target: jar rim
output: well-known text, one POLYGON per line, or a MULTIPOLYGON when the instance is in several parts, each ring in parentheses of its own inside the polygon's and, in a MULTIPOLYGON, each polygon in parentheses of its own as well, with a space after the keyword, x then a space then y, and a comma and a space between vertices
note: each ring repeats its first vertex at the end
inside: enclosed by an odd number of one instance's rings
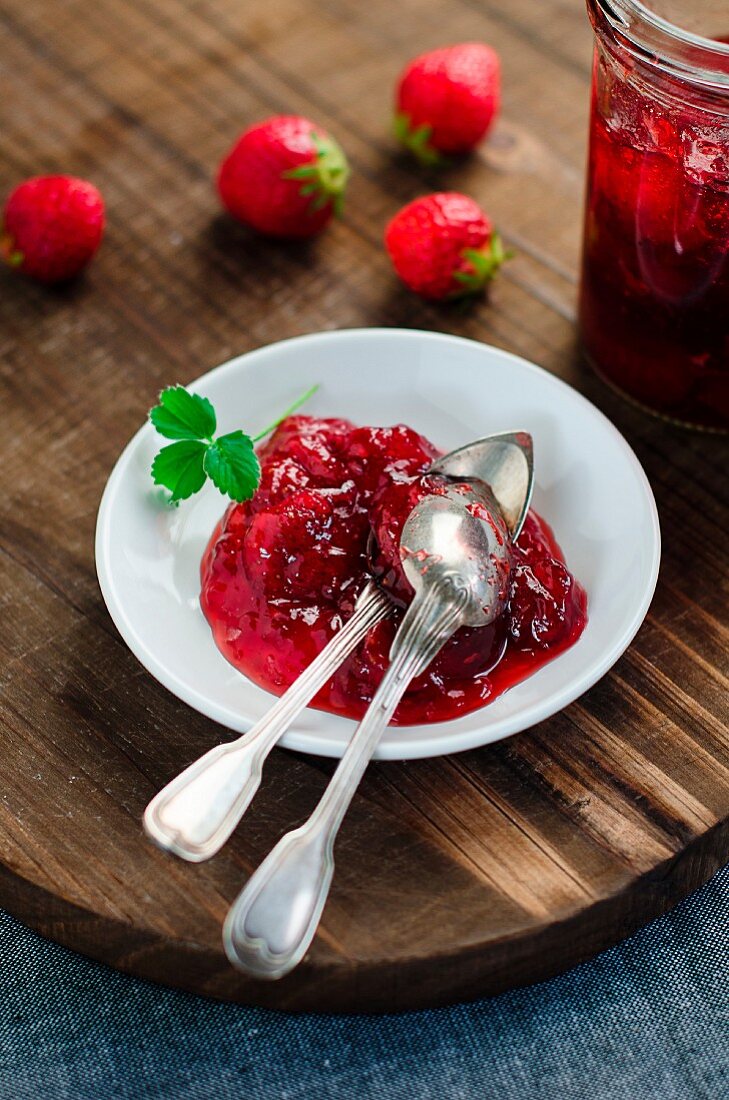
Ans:
POLYGON ((684 29, 653 11, 640 0, 587 0, 589 10, 597 7, 613 32, 624 42, 632 46, 642 60, 663 69, 667 69, 690 80, 720 88, 729 88, 729 42, 709 38, 684 29))

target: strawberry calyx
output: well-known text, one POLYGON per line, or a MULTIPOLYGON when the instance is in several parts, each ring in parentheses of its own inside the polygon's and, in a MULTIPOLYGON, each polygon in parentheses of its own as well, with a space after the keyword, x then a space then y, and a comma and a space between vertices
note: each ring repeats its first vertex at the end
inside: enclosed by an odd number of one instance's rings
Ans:
POLYGON ((300 195, 312 198, 308 211, 314 213, 331 203, 335 215, 340 216, 343 208, 344 194, 349 174, 349 167, 347 159, 341 147, 334 139, 312 132, 311 136, 315 149, 315 156, 311 161, 284 172, 282 178, 302 181, 300 195))
POLYGON ((481 249, 465 248, 460 255, 469 263, 469 269, 453 272, 453 278, 460 286, 450 296, 456 298, 479 293, 487 283, 493 280, 504 262, 514 255, 513 251, 504 249, 502 238, 498 232, 494 231, 485 245, 481 249))
POLYGON ((0 237, 0 257, 10 268, 19 268, 22 264, 24 260, 24 254, 15 247, 14 239, 7 233, 3 233, 0 237))
POLYGON ((409 115, 403 111, 395 114, 393 123, 395 136, 418 160, 423 166, 432 167, 446 164, 446 160, 430 143, 433 127, 426 123, 417 126, 413 126, 409 115))

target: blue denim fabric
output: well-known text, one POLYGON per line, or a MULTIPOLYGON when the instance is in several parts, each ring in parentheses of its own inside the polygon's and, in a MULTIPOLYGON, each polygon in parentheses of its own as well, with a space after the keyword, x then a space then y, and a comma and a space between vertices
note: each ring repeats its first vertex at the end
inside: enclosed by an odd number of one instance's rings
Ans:
POLYGON ((0 1100, 145 1100, 229 1100, 586 1100, 727 1100, 729 1096, 729 867, 691 898, 617 947, 551 981, 472 1004, 386 1017, 287 1015, 259 1009, 215 1003, 126 977, 44 940, 0 912, 0 1100))

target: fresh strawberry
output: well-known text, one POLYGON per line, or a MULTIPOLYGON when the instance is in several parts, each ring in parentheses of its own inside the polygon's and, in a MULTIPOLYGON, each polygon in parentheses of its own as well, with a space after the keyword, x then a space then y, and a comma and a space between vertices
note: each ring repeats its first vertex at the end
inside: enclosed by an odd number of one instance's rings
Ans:
POLYGON ((396 272, 409 288, 426 298, 434 300, 460 297, 477 293, 495 276, 500 266, 511 254, 504 251, 501 239, 487 216, 473 199, 455 192, 441 192, 416 199, 401 209, 389 223, 385 232, 385 244, 396 272))
POLYGON ((103 199, 96 187, 84 180, 68 176, 59 175, 32 178, 19 185, 10 195, 5 205, 3 229, 0 233, 0 256, 11 267, 48 284, 65 281, 78 274, 95 254, 103 234, 105 216, 103 199))
POLYGON ((322 230, 333 214, 340 212, 349 171, 347 160, 340 146, 324 131, 305 118, 297 116, 275 116, 255 125, 243 133, 220 166, 217 183, 220 196, 225 206, 234 217, 267 235, 288 238, 307 238, 322 230))
POLYGON ((437 163, 443 154, 461 154, 472 150, 486 134, 499 108, 500 96, 500 64, 498 55, 490 46, 480 43, 467 43, 430 51, 412 60, 400 77, 396 97, 395 131, 398 139, 425 164, 437 163))

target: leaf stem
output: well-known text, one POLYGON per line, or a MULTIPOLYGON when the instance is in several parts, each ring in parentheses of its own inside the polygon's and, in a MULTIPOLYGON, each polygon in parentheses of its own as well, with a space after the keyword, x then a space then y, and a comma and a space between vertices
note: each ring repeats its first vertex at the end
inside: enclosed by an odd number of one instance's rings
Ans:
POLYGON ((290 406, 273 422, 258 434, 252 437, 252 442, 255 443, 259 441, 271 432, 298 409, 316 393, 320 387, 318 383, 309 389, 290 406))

